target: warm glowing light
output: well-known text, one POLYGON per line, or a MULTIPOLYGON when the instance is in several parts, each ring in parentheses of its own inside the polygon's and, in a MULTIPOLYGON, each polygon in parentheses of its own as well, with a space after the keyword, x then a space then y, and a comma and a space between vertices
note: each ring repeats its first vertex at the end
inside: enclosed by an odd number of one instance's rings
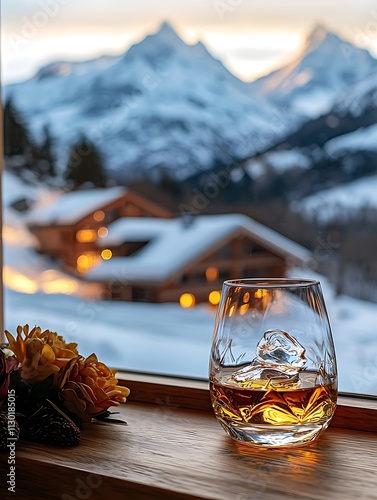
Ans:
POLYGON ((214 281, 218 279, 219 273, 218 269, 214 267, 208 267, 205 272, 206 278, 209 281, 214 281))
POLYGON ((89 263, 89 257, 86 255, 80 255, 77 259, 77 264, 78 266, 87 268, 89 263))
POLYGON ((209 295, 208 299, 210 303, 210 304, 214 305, 218 305, 220 301, 221 297, 221 292, 219 291, 212 291, 209 295))
POLYGON ((93 215, 93 219, 97 222, 102 222, 105 218, 105 213, 101 210, 97 210, 93 215))
POLYGON ((250 299, 250 293, 248 292, 246 292, 243 297, 243 301, 244 303, 248 303, 250 299))
POLYGON ((268 295, 268 290, 264 289, 258 289, 254 294, 255 298, 256 298, 260 299, 268 295))
POLYGON ((179 300, 181 307, 186 308, 190 308, 194 306, 195 304, 195 297, 193 294, 189 293, 185 293, 181 295, 179 300))
POLYGON ((38 287, 36 283, 26 276, 16 271, 9 267, 5 266, 3 270, 3 277, 4 285, 8 288, 21 293, 29 294, 33 294, 38 291, 38 287))
POLYGON ((88 254, 83 254, 78 257, 77 260, 77 271, 81 273, 85 273, 86 272, 99 261, 100 258, 98 254, 94 253, 86 253, 88 254))
POLYGON ((249 308, 249 304, 242 304, 244 305, 240 306, 239 311, 240 311, 240 315, 244 315, 247 311, 249 308))
POLYGON ((234 305, 230 307, 228 315, 230 316, 228 317, 232 317, 234 313, 235 308, 234 305))
POLYGON ((81 243, 87 243, 94 242, 96 239, 97 235, 95 230, 87 229, 83 229, 85 230, 79 230, 76 234, 76 240, 81 243))
POLYGON ((111 259, 113 255, 111 250, 109 249, 104 249, 101 253, 101 255, 102 259, 106 260, 110 260, 111 259))
POLYGON ((48 282, 42 284, 42 289, 44 293, 51 294, 65 294, 70 295, 77 291, 78 287, 77 283, 72 280, 62 279, 57 279, 52 281, 48 282))
POLYGON ((101 238, 105 238, 108 234, 108 229, 105 227, 100 227, 97 232, 98 236, 101 238))

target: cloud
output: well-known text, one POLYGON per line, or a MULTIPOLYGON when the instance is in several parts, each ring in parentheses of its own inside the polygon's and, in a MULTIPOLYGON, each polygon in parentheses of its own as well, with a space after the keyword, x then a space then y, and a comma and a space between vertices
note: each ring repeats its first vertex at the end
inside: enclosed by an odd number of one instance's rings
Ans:
POLYGON ((238 60, 252 60, 256 61, 273 60, 278 58, 285 54, 286 51, 278 48, 276 50, 270 49, 262 49, 264 48, 258 49, 241 48, 233 50, 228 52, 228 57, 234 58, 238 60))

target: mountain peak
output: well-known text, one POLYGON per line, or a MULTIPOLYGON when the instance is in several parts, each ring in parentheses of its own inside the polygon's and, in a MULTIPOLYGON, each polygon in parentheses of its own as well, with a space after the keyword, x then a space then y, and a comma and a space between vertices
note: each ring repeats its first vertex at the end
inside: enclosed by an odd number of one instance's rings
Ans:
POLYGON ((318 23, 314 26, 314 27, 309 35, 309 38, 320 39, 318 38, 322 39, 326 37, 327 34, 328 36, 329 31, 324 24, 318 23))
POLYGON ((317 23, 309 34, 307 38, 307 42, 319 44, 320 43, 326 38, 329 33, 329 32, 326 27, 322 24, 321 23, 317 23))
POLYGON ((254 83, 254 88, 280 106, 283 106, 300 116, 314 118, 329 111, 341 94, 371 74, 375 74, 377 61, 364 49, 358 48, 321 24, 317 24, 312 30, 306 39, 305 44, 290 62, 280 69, 254 83))
POLYGON ((175 30, 174 29, 171 24, 167 21, 163 21, 158 30, 158 33, 172 33, 176 34, 175 30))
POLYGON ((123 57, 123 61, 127 61, 131 58, 140 57, 143 53, 143 57, 148 60, 154 65, 156 61, 164 58, 173 51, 184 49, 187 46, 174 29, 171 24, 165 21, 159 27, 157 31, 152 34, 147 35, 143 40, 130 47, 130 48, 123 57))
POLYGON ((154 36, 156 36, 160 39, 169 40, 174 40, 179 39, 180 41, 180 37, 170 23, 166 21, 164 21, 160 26, 154 36))

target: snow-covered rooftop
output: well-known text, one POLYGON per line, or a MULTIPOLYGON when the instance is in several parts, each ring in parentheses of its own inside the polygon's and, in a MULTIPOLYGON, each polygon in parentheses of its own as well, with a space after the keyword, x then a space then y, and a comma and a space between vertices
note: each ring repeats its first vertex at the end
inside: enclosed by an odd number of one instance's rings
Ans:
POLYGON ((45 225, 60 224, 65 225, 74 224, 91 213, 116 200, 125 194, 127 190, 122 187, 112 187, 114 188, 83 190, 72 192, 58 196, 47 205, 40 206, 31 212, 27 222, 31 225, 43 226, 45 225))
POLYGON ((118 220, 109 226, 109 232, 107 237, 98 242, 103 246, 115 246, 127 241, 150 241, 147 245, 136 254, 128 257, 114 257, 110 260, 102 262, 87 273, 86 278, 92 281, 106 281, 116 278, 136 282, 149 281, 159 282, 167 278, 217 244, 238 231, 250 234, 254 240, 280 255, 290 257, 297 261, 308 262, 311 256, 309 251, 274 231, 260 224, 244 215, 236 214, 197 216, 187 225, 183 219, 126 218, 118 220))
POLYGON ((101 247, 116 246, 126 242, 134 242, 149 241, 159 236, 161 236, 172 228, 177 220, 153 218, 128 217, 117 220, 108 226, 108 235, 104 238, 98 238, 97 243, 101 247))

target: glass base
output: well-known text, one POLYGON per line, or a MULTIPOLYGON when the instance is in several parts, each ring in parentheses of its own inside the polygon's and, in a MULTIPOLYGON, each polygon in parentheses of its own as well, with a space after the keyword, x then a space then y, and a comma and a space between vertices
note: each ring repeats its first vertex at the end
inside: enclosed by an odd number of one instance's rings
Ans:
POLYGON ((324 423, 295 425, 289 426, 253 425, 245 423, 239 423, 235 422, 229 423, 224 422, 222 419, 218 419, 220 423, 230 437, 235 440, 242 443, 258 447, 272 448, 276 448, 298 446, 304 445, 313 441, 326 430, 330 422, 330 419, 324 423))

